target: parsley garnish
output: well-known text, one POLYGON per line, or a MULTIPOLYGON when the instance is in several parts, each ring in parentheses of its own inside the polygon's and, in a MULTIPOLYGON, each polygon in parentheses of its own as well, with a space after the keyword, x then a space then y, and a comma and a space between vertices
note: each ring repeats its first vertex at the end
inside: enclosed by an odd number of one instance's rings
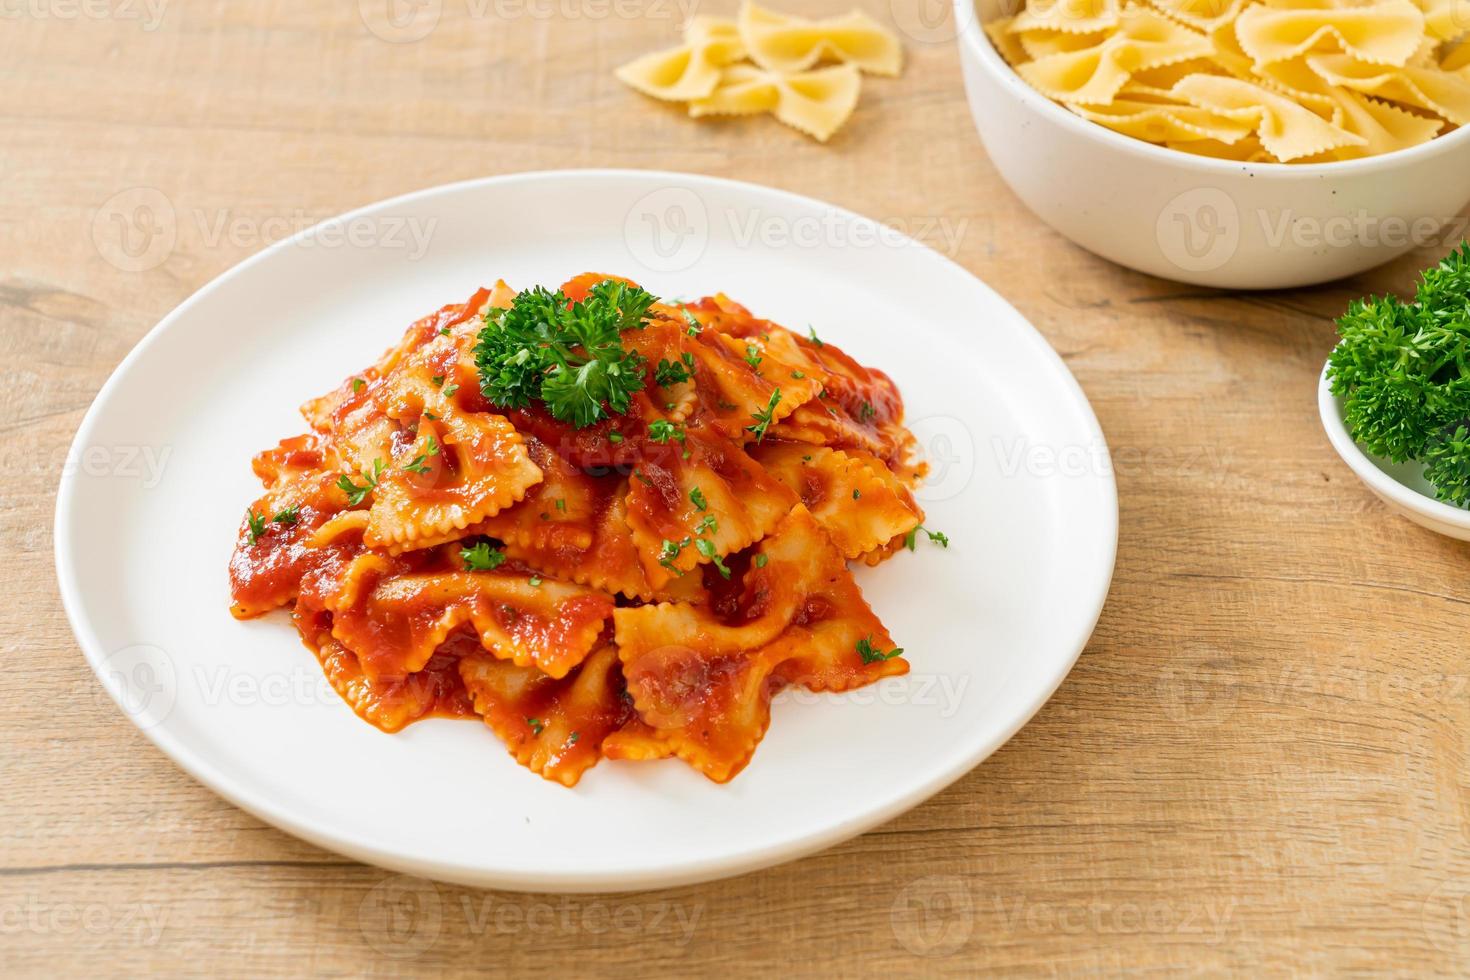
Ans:
POLYGON ((291 505, 278 511, 275 515, 273 519, 276 523, 288 525, 295 525, 299 519, 299 505, 291 505))
POLYGON ((459 389, 458 384, 449 384, 443 388, 443 395, 447 397, 453 396, 459 389))
POLYGON ((267 521, 263 515, 257 515, 252 507, 247 512, 248 531, 250 538, 250 542, 253 546, 266 531, 267 521))
POLYGON ((746 353, 744 359, 749 366, 758 373, 759 366, 762 361, 761 349, 758 345, 748 342, 746 345, 746 353))
POLYGON ((726 579, 731 579, 732 571, 727 567, 719 555, 713 542, 707 539, 701 538, 695 542, 696 548, 701 555, 710 560, 721 576, 726 579))
POLYGON ((427 455, 420 455, 415 458, 408 464, 403 467, 404 471, 410 472, 421 475, 428 472, 429 468, 426 464, 427 455))
POLYGON ((859 420, 865 422, 869 421, 876 416, 876 410, 872 404, 865 399, 861 404, 859 414, 859 420))
POLYGON ((773 420, 774 412, 781 399, 781 392, 778 387, 773 392, 767 406, 763 411, 752 413, 756 425, 749 426, 745 429, 755 435, 757 443, 763 442, 768 428, 773 420))
POLYGON ((718 521, 714 514, 708 514, 695 526, 694 531, 695 535, 701 535, 707 533, 718 533, 718 521))
POLYGON ((648 427, 649 436, 652 441, 658 443, 666 443, 672 440, 682 444, 685 440, 685 433, 681 427, 673 423, 660 419, 650 423, 648 427))
POLYGON ((440 455, 441 448, 431 433, 427 438, 427 444, 426 449, 427 455, 432 456, 440 455))
POLYGON ((626 330, 643 328, 655 297, 640 288, 609 279, 592 287, 584 300, 570 304, 564 294, 537 287, 519 293, 508 310, 493 310, 487 313, 474 353, 483 393, 497 407, 527 407, 533 399, 540 399, 554 418, 585 428, 610 415, 627 413, 632 394, 644 388, 642 355, 621 346, 621 334, 626 330))
POLYGON ((451 332, 450 328, 448 326, 441 328, 440 333, 441 336, 450 336, 451 332))
POLYGON ((681 311, 688 325, 687 335, 691 337, 697 337, 702 331, 702 326, 695 316, 689 310, 685 309, 681 311))
POLYGON ((443 375, 436 375, 431 377, 431 382, 437 387, 441 387, 444 383, 447 377, 443 375))
POLYGON ((706 510, 708 505, 704 494, 701 488, 697 486, 691 489, 689 493, 689 498, 694 506, 702 511, 706 510))
POLYGON ((507 559, 504 550, 492 548, 488 542, 481 541, 471 548, 461 548, 459 555, 467 571, 490 571, 499 567, 507 559))
POLYGON ((860 499, 861 495, 860 489, 854 489, 852 492, 852 499, 856 500, 860 499))
POLYGON ((895 658, 904 652, 902 648, 897 648, 885 653, 880 649, 873 647, 871 635, 857 641, 855 648, 862 660, 863 664, 869 664, 884 661, 895 658))
POLYGON ((528 584, 532 587, 539 587, 542 583, 542 577, 533 574, 528 580, 528 584))
POLYGON ((679 571, 673 563, 679 556, 688 541, 677 542, 667 539, 663 539, 659 559, 659 564, 673 571, 679 571))
POLYGON ((769 561, 768 556, 764 553, 760 553, 755 556, 753 560, 754 567, 758 569, 766 567, 769 561))
POLYGON ((1344 421, 1351 436, 1369 452, 1400 463, 1412 460, 1424 464, 1424 474, 1441 500, 1460 507, 1470 506, 1470 246, 1469 242, 1424 273, 1411 303, 1389 296, 1354 301, 1337 324, 1341 340, 1329 358, 1327 375, 1333 393, 1342 399, 1344 421))
POLYGON ((537 718, 527 718, 526 722, 531 729, 534 736, 539 736, 544 729, 544 722, 537 718))
POLYGON ((386 466, 381 459, 374 459, 371 471, 364 471, 360 475, 364 482, 362 486, 357 486, 348 475, 344 474, 339 477, 336 486, 347 494, 349 506, 356 506, 361 503, 372 490, 377 486, 379 479, 386 466))
POLYGON ((915 551, 917 536, 920 531, 926 534, 929 540, 945 548, 949 546, 949 539, 944 533, 931 531, 921 525, 912 529, 905 537, 905 547, 911 551, 915 551))
POLYGON ((694 368, 694 362, 692 354, 686 352, 681 355, 681 361, 660 360, 655 370, 655 383, 662 388, 687 381, 693 376, 694 368))
POLYGON ((569 734, 567 745, 572 746, 576 744, 580 738, 580 732, 574 731, 569 734))
POLYGON ((361 389, 365 386, 366 382, 361 378, 354 378, 352 382, 353 393, 355 394, 361 391, 361 389))
POLYGON ((798 370, 792 370, 791 375, 792 379, 801 380, 807 376, 802 371, 798 370))
POLYGON ((809 339, 820 348, 825 346, 824 342, 819 338, 813 326, 809 324, 809 339))
POLYGON ((555 508, 559 511, 566 512, 566 502, 562 497, 555 500, 555 508))
POLYGON ((614 431, 610 431, 607 436, 608 441, 613 444, 619 444, 624 441, 624 437, 620 432, 614 431))

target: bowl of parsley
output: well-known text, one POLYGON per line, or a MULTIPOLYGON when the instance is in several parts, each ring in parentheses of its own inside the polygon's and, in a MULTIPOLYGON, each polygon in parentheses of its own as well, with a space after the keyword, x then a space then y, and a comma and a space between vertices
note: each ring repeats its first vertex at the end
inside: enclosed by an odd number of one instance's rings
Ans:
POLYGON ((1354 301, 1338 323, 1340 341, 1328 359, 1319 383, 1319 410, 1326 433, 1336 451, 1360 479, 1394 511, 1427 528, 1463 540, 1470 540, 1470 369, 1470 242, 1424 273, 1411 301, 1388 295, 1354 301))

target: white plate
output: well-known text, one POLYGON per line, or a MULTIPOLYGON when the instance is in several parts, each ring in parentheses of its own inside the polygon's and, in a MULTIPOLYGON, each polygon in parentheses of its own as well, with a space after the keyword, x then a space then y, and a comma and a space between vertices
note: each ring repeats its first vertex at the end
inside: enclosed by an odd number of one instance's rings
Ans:
POLYGON ((161 749, 196 778, 258 817, 325 848, 400 871, 478 886, 557 891, 605 891, 669 886, 730 875, 801 856, 858 834, 912 807, 959 778, 1010 738, 1053 693, 1088 640, 1108 590, 1116 547, 1116 493, 1103 436, 1087 401, 1058 356, 1016 311, 963 269, 913 241, 823 202, 748 184, 668 173, 594 170, 516 175, 440 187, 373 205, 270 248, 220 276, 167 316, 119 366, 84 419, 59 489, 55 541, 62 598, 82 648, 107 690, 161 749), (495 281, 554 284, 585 270, 626 274, 662 296, 689 297, 722 290, 764 316, 820 335, 895 377, 935 470, 923 497, 931 526, 950 535, 948 551, 927 543, 857 577, 908 656, 914 673, 847 696, 781 695, 767 736, 750 766, 729 785, 712 784, 679 762, 599 764, 571 791, 518 767, 490 731, 478 723, 431 719, 390 737, 360 722, 329 690, 283 614, 243 624, 230 618, 226 566, 242 510, 259 490, 247 464, 251 454, 305 428, 294 407, 372 361, 415 318, 495 281))

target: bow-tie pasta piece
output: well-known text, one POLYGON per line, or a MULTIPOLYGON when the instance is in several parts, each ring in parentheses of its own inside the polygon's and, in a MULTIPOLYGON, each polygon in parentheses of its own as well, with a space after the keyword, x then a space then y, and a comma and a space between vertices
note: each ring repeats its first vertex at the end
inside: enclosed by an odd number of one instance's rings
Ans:
POLYGON ((1426 28, 1431 38, 1440 41, 1454 41, 1462 39, 1470 30, 1470 0, 1414 0, 1424 15, 1426 28))
POLYGON ((874 74, 896 77, 902 67, 902 48, 897 38, 861 10, 830 19, 810 20, 768 10, 748 1, 742 5, 738 19, 739 31, 752 60, 767 70, 790 73, 804 71, 823 61, 835 61, 853 65, 874 74))
POLYGON ((532 667, 523 667, 481 654, 467 656, 459 661, 459 672, 475 711, 501 739, 517 762, 545 778, 569 787, 576 784, 584 772, 598 762, 605 737, 623 727, 632 715, 631 706, 621 695, 622 681, 616 650, 609 644, 593 652, 575 671, 558 680, 532 667))
POLYGON ((1200 140, 1212 140, 1233 145, 1255 132, 1258 115, 1254 110, 1219 112, 1186 104, 1171 104, 1121 97, 1108 105, 1091 107, 1079 105, 1068 106, 1078 115, 1130 136, 1156 143, 1185 142, 1200 140))
POLYGON ((615 70, 615 75, 627 85, 647 95, 666 101, 687 101, 708 96, 718 84, 721 68, 745 58, 746 51, 734 21, 709 17, 692 18, 681 46, 645 55, 615 70))
POLYGON ((1017 70, 1026 81, 1047 96, 1062 102, 1104 105, 1112 101, 1133 73, 1208 55, 1213 50, 1208 38, 1153 12, 1135 8, 1123 16, 1120 31, 1095 46, 1074 52, 1061 53, 1020 65, 1017 70))
POLYGON ((1002 18, 984 24, 984 30, 1003 59, 1013 67, 1031 59, 1019 37, 1014 31, 1014 18, 1002 18))
POLYGON ((855 109, 861 89, 859 69, 849 64, 789 74, 769 71, 748 65, 738 64, 725 69, 718 86, 708 97, 690 101, 689 114, 694 117, 771 113, 780 121, 825 143, 847 120, 855 109))
POLYGON ((1430 111, 1458 125, 1470 125, 1470 79, 1458 74, 1435 69, 1405 68, 1384 68, 1359 62, 1347 55, 1309 56, 1308 62, 1314 71, 1331 83, 1369 95, 1430 111))
POLYGON ((1073 33, 1089 33, 1117 28, 1123 5, 1117 0, 1028 0, 1024 8, 1016 17, 1011 26, 1013 32, 1052 30, 1073 33))
POLYGON ((1257 85, 1231 78, 1197 75, 1182 80, 1172 91, 1182 101, 1219 112, 1254 110, 1258 117, 1257 133, 1266 149, 1279 160, 1285 162, 1351 146, 1366 146, 1365 139, 1336 126, 1293 101, 1257 85))
POLYGON ((1208 33, 1236 19, 1248 0, 1148 0, 1153 7, 1197 30, 1208 33))
POLYGON ((1445 123, 1441 120, 1412 113, 1385 102, 1366 97, 1354 91, 1337 91, 1335 96, 1343 108, 1342 128, 1365 139, 1367 145, 1360 147, 1343 147, 1336 152, 1339 159, 1350 159, 1392 152, 1430 141, 1444 129, 1445 123))
POLYGON ((1470 81, 1470 38, 1445 55, 1440 65, 1441 70, 1460 73, 1470 81))
POLYGON ((1320 10, 1300 9, 1275 9, 1254 5, 1243 11, 1236 22, 1236 33, 1242 49, 1258 65, 1288 60, 1325 46, 1338 47, 1358 60, 1383 65, 1404 66, 1419 48, 1424 32, 1424 17, 1418 7, 1406 0, 1390 0, 1370 7, 1320 10))

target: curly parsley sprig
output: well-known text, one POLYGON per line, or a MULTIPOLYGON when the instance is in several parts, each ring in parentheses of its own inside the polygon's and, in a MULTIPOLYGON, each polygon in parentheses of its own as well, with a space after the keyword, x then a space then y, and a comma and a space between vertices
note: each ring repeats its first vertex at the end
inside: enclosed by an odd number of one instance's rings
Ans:
POLYGON ((474 353, 483 393, 492 404, 506 408, 522 408, 539 399, 553 416, 581 428, 629 410, 632 394, 644 388, 644 357, 620 343, 623 332, 643 328, 656 298, 640 288, 614 279, 593 285, 584 300, 572 304, 563 293, 535 286, 516 295, 510 308, 489 310, 474 353))
POLYGON ((1465 244, 1423 275, 1412 303, 1393 296, 1373 297, 1353 302, 1338 324, 1341 341, 1329 357, 1328 376, 1332 392, 1342 399, 1347 430, 1368 452, 1399 462, 1415 460, 1426 464, 1425 474, 1442 500, 1460 506, 1470 506, 1470 363, 1470 243, 1465 244))

